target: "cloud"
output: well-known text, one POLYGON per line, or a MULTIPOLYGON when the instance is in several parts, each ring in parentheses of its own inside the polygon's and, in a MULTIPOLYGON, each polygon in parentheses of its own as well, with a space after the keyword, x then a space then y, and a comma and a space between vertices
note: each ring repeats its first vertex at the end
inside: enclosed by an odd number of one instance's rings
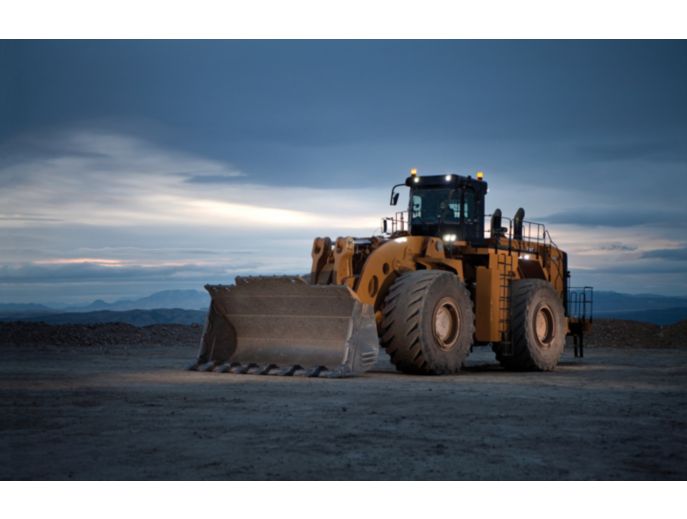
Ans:
POLYGON ((131 135, 101 130, 81 129, 16 138, 3 144, 1 149, 5 158, 0 163, 3 181, 20 178, 25 182, 46 177, 61 179, 65 176, 88 179, 106 179, 108 175, 129 175, 140 178, 166 176, 187 176, 197 174, 209 174, 227 176, 240 176, 244 174, 229 165, 175 150, 164 149, 150 142, 131 135))
POLYGON ((658 259, 669 260, 682 261, 687 260, 687 248, 675 248, 673 249, 657 249, 645 251, 642 255, 642 258, 654 258, 658 259))
POLYGON ((630 245, 622 243, 608 243, 610 244, 605 244, 598 247, 602 250, 609 251, 614 251, 631 252, 635 251, 639 248, 634 245, 630 245))
MULTIPOLYGON (((0 223, 2 227, 43 225, 47 223, 78 224, 121 227, 143 225, 213 227, 245 227, 318 228, 326 224, 333 228, 366 229, 372 231, 378 224, 380 215, 371 216, 372 198, 355 191, 284 187, 274 188, 253 184, 245 173, 230 165, 174 150, 163 149, 145 140, 120 134, 79 130, 42 140, 32 139, 29 145, 15 140, 10 147, 14 158, 0 165, 0 180, 4 187, 0 194, 0 204, 3 208, 0 223), (26 153, 26 148, 36 151, 34 155, 26 153)), ((379 206, 385 198, 379 196, 379 206)))
POLYGON ((584 145, 577 147, 577 153, 584 158, 597 161, 670 161, 687 162, 687 141, 669 140, 662 141, 640 141, 584 145))
POLYGON ((237 183, 237 177, 245 176, 243 174, 233 175, 202 174, 195 174, 193 175, 188 175, 184 181, 188 183, 194 184, 232 184, 237 183))
MULTIPOLYGON (((3 144, 0 153, 0 254, 4 264, 0 270, 0 294, 4 300, 41 300, 43 292, 65 297, 80 294, 145 295, 154 289, 181 287, 197 288, 208 282, 226 282, 238 274, 304 273, 309 267, 310 244, 315 236, 367 236, 380 231, 380 217, 388 214, 389 185, 322 188, 258 184, 250 173, 231 164, 160 146, 150 141, 122 133, 78 130, 3 144)), ((673 238, 677 212, 641 203, 609 206, 596 194, 552 184, 527 182, 517 173, 496 172, 490 175, 489 207, 499 206, 509 215, 522 205, 550 216, 532 219, 548 224, 556 242, 570 254, 570 265, 575 275, 600 276, 606 287, 621 277, 604 277, 599 273, 611 262, 618 267, 617 276, 644 276, 647 283, 661 254, 668 260, 673 250, 684 245, 673 238)), ((377 182, 385 184, 387 175, 377 182)))
POLYGON ((13 221, 20 222, 59 222, 62 221, 58 218, 54 218, 45 216, 41 216, 33 215, 29 213, 24 213, 22 214, 0 214, 0 221, 4 221, 9 222, 13 221))
POLYGON ((675 224, 683 220, 683 214, 674 211, 656 210, 639 208, 635 210, 629 210, 625 208, 611 209, 605 209, 585 208, 581 206, 579 210, 568 210, 551 214, 542 218, 546 223, 557 224, 567 224, 592 227, 631 227, 647 225, 668 224, 675 224))
POLYGON ((114 265, 109 265, 100 261, 46 264, 32 263, 14 267, 10 266, 0 267, 0 284, 25 283, 41 283, 90 282, 107 280, 112 281, 124 279, 131 281, 149 280, 154 281, 166 279, 184 270, 188 275, 193 271, 188 267, 159 267, 121 266, 118 262, 114 265))
POLYGON ((43 301, 45 296, 60 300, 80 298, 88 294, 100 298, 148 294, 152 290, 178 287, 197 288, 208 282, 230 282, 237 274, 305 273, 309 269, 311 240, 318 235, 369 235, 374 233, 386 208, 387 190, 341 190, 283 186, 277 187, 253 184, 249 175, 228 164, 160 147, 151 142, 123 134, 81 130, 3 143, 0 153, 0 255, 0 299, 7 301, 43 301))
POLYGON ((632 263, 605 265, 590 270, 598 273, 611 274, 638 274, 649 277, 655 274, 687 274, 687 263, 677 262, 659 262, 637 261, 632 263))
POLYGON ((112 259, 77 258, 72 260, 68 259, 56 259, 52 261, 34 262, 11 266, 9 265, 0 266, 0 285, 27 284, 61 284, 103 282, 116 282, 122 280, 129 282, 164 282, 177 283, 181 281, 192 281, 200 287, 205 283, 213 280, 225 282, 237 275, 263 273, 266 267, 283 273, 276 262, 249 260, 218 263, 184 263, 171 265, 166 262, 149 262, 145 266, 112 259))

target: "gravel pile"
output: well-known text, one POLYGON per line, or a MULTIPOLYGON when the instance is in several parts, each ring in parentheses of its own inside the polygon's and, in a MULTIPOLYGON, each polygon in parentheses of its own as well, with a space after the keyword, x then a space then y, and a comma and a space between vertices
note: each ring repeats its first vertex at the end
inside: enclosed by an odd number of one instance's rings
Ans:
POLYGON ((672 346, 687 346, 687 319, 671 325, 662 327, 662 336, 666 344, 672 346))
POLYGON ((0 323, 0 345, 25 346, 74 346, 95 347, 115 345, 144 346, 189 344, 197 344, 201 337, 202 327, 198 325, 159 324, 141 327, 120 323, 114 323, 87 325, 51 325, 43 323, 17 322, 0 323))
MULTIPOLYGON (((27 346, 76 346, 93 347, 117 345, 140 346, 197 345, 200 339, 203 328, 199 325, 159 324, 140 327, 122 323, 116 323, 85 325, 51 325, 42 323, 18 322, 0 323, 0 345, 27 346)), ((591 332, 585 339, 585 346, 624 347, 687 347, 687 321, 681 321, 675 324, 664 326, 634 321, 599 319, 594 321, 591 332)))
POLYGON ((592 325, 592 330, 585 338, 585 345, 591 346, 616 347, 641 347, 645 348, 658 347, 682 347, 687 346, 687 321, 683 321, 670 325, 659 325, 636 321, 605 319, 595 319, 592 325))

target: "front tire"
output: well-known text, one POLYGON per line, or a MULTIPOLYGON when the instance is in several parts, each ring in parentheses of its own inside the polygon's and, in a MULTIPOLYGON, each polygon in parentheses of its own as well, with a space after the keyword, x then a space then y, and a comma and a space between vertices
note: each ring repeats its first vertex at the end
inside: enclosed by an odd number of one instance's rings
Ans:
POLYGON ((497 360, 507 369, 516 370, 531 370, 550 371, 556 367, 565 348, 565 324, 564 309, 560 298, 549 282, 539 279, 526 279, 513 282, 511 293, 511 329, 512 355, 505 355, 503 346, 499 345, 496 349, 497 360))
POLYGON ((459 371, 473 341, 474 329, 474 315, 472 301, 468 291, 455 275, 449 272, 432 270, 422 270, 402 274, 393 283, 385 299, 380 330, 380 342, 390 356, 391 360, 399 371, 416 374, 451 374, 459 371))

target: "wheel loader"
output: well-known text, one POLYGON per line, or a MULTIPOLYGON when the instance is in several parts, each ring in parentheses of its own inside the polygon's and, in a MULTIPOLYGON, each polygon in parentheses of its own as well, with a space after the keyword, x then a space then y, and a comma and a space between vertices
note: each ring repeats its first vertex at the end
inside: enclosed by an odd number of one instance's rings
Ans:
POLYGON ((570 289, 567 254, 557 247, 544 225, 527 221, 522 207, 510 220, 498 209, 485 216, 486 181, 480 171, 475 177, 452 174, 423 176, 411 169, 411 175, 391 189, 390 205, 397 205, 401 188, 410 188, 408 209, 382 220, 382 234, 370 237, 315 238, 312 248, 312 264, 309 276, 237 277, 232 285, 205 285, 212 299, 201 339, 199 356, 190 369, 236 373, 342 377, 360 374, 374 367, 382 348, 399 371, 414 374, 450 374, 459 372, 472 347, 490 345, 501 365, 510 370, 553 370, 561 358, 568 334, 574 338, 575 355, 583 356, 583 338, 591 323, 592 288, 570 289))

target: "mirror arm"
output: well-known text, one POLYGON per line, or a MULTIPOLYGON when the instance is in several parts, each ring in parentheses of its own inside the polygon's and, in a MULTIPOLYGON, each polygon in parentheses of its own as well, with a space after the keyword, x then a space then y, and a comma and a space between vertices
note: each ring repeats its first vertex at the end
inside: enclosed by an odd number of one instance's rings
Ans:
POLYGON ((390 198, 390 205, 394 206, 397 204, 398 198, 399 193, 396 193, 396 189, 399 187, 407 185, 404 183, 402 184, 397 184, 392 187, 390 198))

